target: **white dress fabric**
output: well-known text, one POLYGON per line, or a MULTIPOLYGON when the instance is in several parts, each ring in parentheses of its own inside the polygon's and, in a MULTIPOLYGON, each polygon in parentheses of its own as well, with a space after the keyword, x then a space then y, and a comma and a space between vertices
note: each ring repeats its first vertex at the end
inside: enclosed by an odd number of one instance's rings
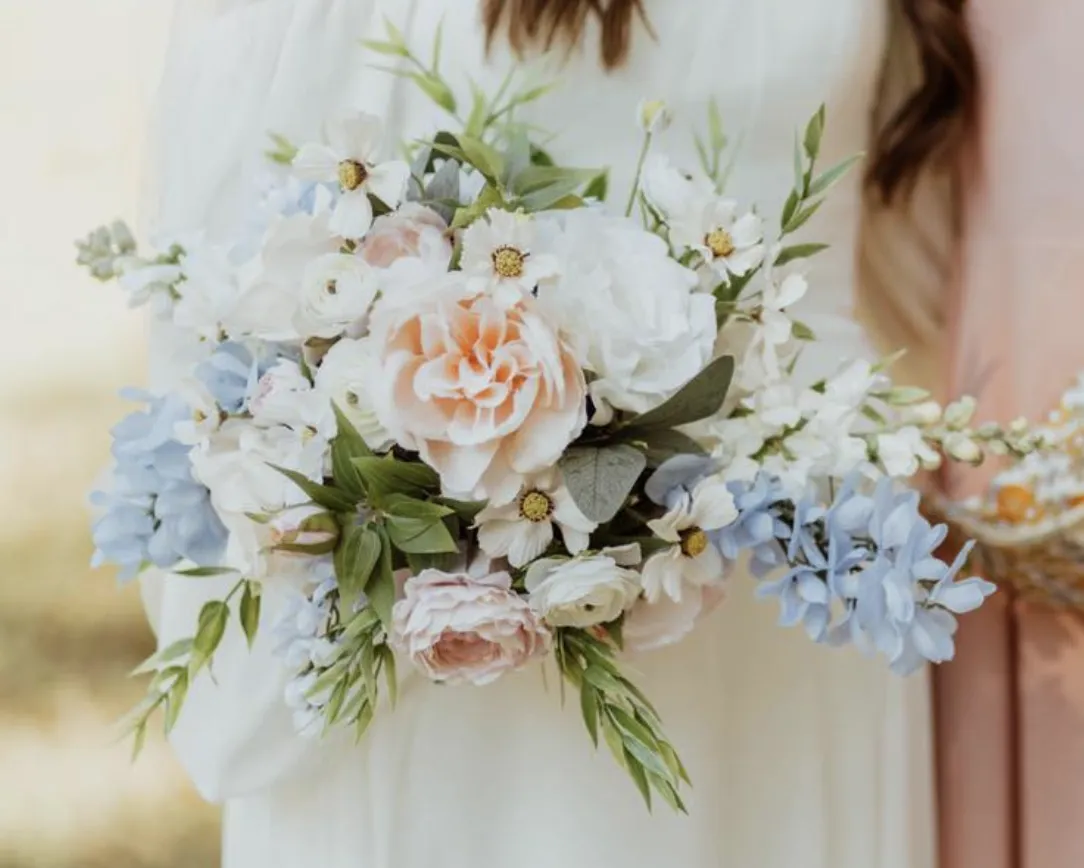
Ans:
MULTIPOLYGON (((348 734, 310 742, 294 736, 270 631, 279 599, 273 587, 267 593, 263 636, 250 653, 232 624, 215 664, 215 682, 204 676, 194 686, 174 737, 175 748, 203 795, 225 803, 224 868, 658 868, 929 868, 933 865, 931 765, 926 678, 891 676, 884 661, 812 645, 802 631, 777 628, 775 604, 754 600, 752 579, 735 573, 726 603, 679 646, 634 658, 626 664, 658 708, 693 778, 688 816, 676 816, 662 803, 649 816, 635 787, 606 752, 593 750, 574 700, 561 707, 556 676, 533 667, 484 688, 437 687, 406 670, 398 707, 380 714, 359 745, 348 734)), ((824 99, 829 105, 824 165, 864 148, 887 11, 878 0, 649 0, 645 3, 657 40, 639 32, 629 67, 610 76, 599 71, 590 33, 582 51, 541 64, 563 85, 532 110, 531 118, 557 135, 549 148, 560 163, 611 167, 614 197, 626 192, 638 149, 635 110, 641 98, 665 98, 677 117, 662 145, 679 160, 694 161, 689 127, 702 124, 708 98, 716 98, 730 131, 741 138, 741 155, 728 192, 775 220, 792 179, 792 135, 824 99)), ((166 234, 198 227, 224 233, 239 219, 242 190, 272 130, 298 141, 315 136, 323 119, 343 107, 360 106, 389 118, 391 139, 432 133, 441 116, 415 89, 371 67, 357 40, 384 37, 383 18, 394 21, 425 58, 438 23, 444 18, 443 71, 466 90, 468 76, 492 88, 513 61, 498 45, 488 59, 472 0, 182 0, 161 100, 158 139, 150 172, 151 224, 166 234)), ((857 172, 808 227, 808 236, 835 246, 814 261, 805 317, 830 344, 814 363, 827 366, 862 349, 848 316, 859 213, 857 172)), ((149 613, 163 644, 191 634, 201 603, 224 589, 215 581, 156 577, 145 582, 149 613)), ((171 378, 169 335, 157 334, 153 377, 160 386, 171 378)))

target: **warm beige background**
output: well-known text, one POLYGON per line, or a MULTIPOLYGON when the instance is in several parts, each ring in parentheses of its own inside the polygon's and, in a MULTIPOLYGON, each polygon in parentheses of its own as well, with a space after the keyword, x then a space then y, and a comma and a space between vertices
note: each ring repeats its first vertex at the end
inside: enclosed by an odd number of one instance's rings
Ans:
POLYGON ((161 742, 152 743, 134 766, 125 745, 114 742, 113 722, 140 694, 140 685, 124 675, 151 648, 133 587, 118 591, 110 571, 90 572, 85 493, 108 454, 108 427, 126 410, 115 394, 119 386, 143 380, 141 316, 126 309, 117 289, 92 282, 74 267, 72 239, 117 215, 135 215, 145 109, 154 87, 169 14, 168 0, 0 0, 0 393, 0 865, 4 868, 189 868, 213 868, 217 863, 216 815, 194 798, 161 742))

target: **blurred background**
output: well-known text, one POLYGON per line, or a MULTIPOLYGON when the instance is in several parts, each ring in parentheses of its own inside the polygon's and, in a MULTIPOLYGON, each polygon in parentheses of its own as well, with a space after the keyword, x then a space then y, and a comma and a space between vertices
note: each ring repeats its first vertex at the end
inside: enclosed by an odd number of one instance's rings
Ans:
POLYGON ((119 587, 111 570, 91 571, 86 493, 108 460, 108 430, 127 410, 117 389, 144 381, 142 317, 126 308, 117 288, 94 283, 74 265, 74 239, 117 216, 137 217, 142 138, 165 42, 169 3, 145 0, 2 0, 0 7, 0 185, 5 194, 0 241, 0 477, 0 868, 212 868, 218 864, 217 812, 198 800, 161 740, 151 740, 138 761, 131 762, 130 745, 118 738, 117 720, 140 697, 144 684, 125 675, 153 649, 135 586, 119 587))

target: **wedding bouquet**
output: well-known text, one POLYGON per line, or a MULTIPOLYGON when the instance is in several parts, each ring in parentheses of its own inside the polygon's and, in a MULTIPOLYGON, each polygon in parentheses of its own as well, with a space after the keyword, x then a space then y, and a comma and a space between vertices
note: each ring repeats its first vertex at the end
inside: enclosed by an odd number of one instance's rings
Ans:
POLYGON ((299 145, 275 138, 272 179, 231 243, 175 238, 158 253, 141 254, 123 224, 97 231, 81 245, 80 260, 190 338, 175 390, 138 396, 146 405, 115 428, 112 487, 97 494, 96 561, 117 563, 126 578, 153 567, 188 577, 235 576, 231 592, 204 605, 191 636, 147 661, 151 690, 132 720, 138 744, 157 709, 174 725, 191 681, 208 669, 233 616, 249 639, 272 629, 291 679, 285 695, 304 734, 352 725, 360 737, 378 709, 382 684, 394 704, 397 660, 442 683, 483 685, 545 658, 578 695, 589 737, 602 738, 649 802, 653 792, 679 810, 685 772, 648 698, 624 675, 623 655, 680 642, 721 599, 734 564, 747 559, 761 595, 779 602, 782 625, 801 625, 814 642, 880 652, 899 673, 952 658, 955 615, 977 608, 993 587, 978 578, 958 579, 967 551, 948 564, 934 554, 945 532, 923 520, 916 495, 898 484, 948 457, 978 463, 988 444, 1023 455, 1032 447, 1026 430, 970 429, 966 402, 941 409, 919 390, 891 385, 881 365, 854 358, 825 380, 802 380, 801 353, 816 337, 789 310, 810 290, 800 265, 825 246, 790 242, 852 162, 817 170, 825 113, 819 110, 796 143, 793 189, 775 229, 724 193, 728 147, 717 112, 711 107, 697 167, 675 167, 657 146, 670 117, 661 103, 642 106, 643 149, 633 189, 611 211, 605 171, 557 166, 515 115, 544 91, 505 85, 491 100, 477 91, 466 119, 440 73, 411 55, 395 33, 372 50, 409 59, 412 79, 457 121, 399 159, 385 159, 379 118, 359 114, 329 125, 325 140, 299 145), (270 584, 291 589, 295 606, 270 625, 261 615, 262 590, 270 584))

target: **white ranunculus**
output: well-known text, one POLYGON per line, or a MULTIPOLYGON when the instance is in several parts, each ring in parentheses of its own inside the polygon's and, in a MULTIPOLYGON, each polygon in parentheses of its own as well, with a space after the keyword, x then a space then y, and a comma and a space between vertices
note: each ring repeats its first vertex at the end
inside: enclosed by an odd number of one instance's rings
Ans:
POLYGON ((558 326, 580 363, 595 375, 590 392, 599 410, 620 409, 639 413, 654 408, 674 394, 711 361, 716 334, 714 298, 697 290, 697 276, 672 258, 665 242, 629 219, 609 216, 597 209, 581 209, 547 217, 564 228, 554 243, 563 270, 560 278, 539 288, 538 302, 547 319, 558 326))
POLYGON ((230 419, 215 435, 192 450, 191 458, 194 477, 210 489, 212 503, 220 514, 273 513, 308 500, 298 487, 272 465, 295 471, 314 481, 322 480, 328 441, 320 437, 281 426, 262 428, 245 419, 230 419))
POLYGON ((359 256, 339 253, 330 253, 313 260, 305 269, 301 284, 300 305, 293 322, 301 336, 331 338, 340 335, 366 316, 377 293, 377 279, 371 267, 359 256))
POLYGON ((552 626, 582 628, 613 621, 634 604, 641 592, 640 575, 633 567, 640 562, 641 556, 638 544, 571 559, 554 558, 537 561, 527 569, 525 580, 531 606, 552 626))
POLYGON ((393 441, 391 435, 381 424, 373 407, 372 396, 378 367, 375 359, 372 341, 368 338, 354 339, 344 338, 336 343, 324 356, 316 373, 315 390, 327 401, 335 404, 354 426, 371 449, 383 452, 393 441))
POLYGON ((286 425, 299 432, 307 431, 329 439, 334 433, 334 418, 330 405, 324 395, 316 391, 297 363, 291 360, 285 359, 279 361, 258 380, 255 393, 249 399, 248 408, 256 424, 267 426, 286 425))

